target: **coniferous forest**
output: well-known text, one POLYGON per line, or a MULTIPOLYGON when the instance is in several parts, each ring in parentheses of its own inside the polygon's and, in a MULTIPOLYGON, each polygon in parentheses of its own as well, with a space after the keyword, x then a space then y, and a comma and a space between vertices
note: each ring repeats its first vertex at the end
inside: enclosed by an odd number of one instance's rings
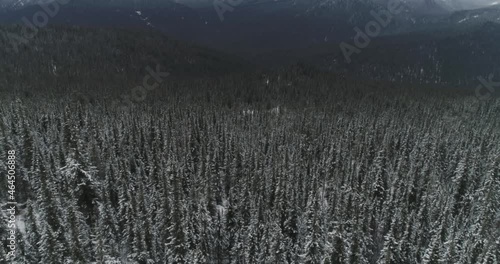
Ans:
MULTIPOLYGON (((272 108, 258 99, 250 103, 236 95, 230 99, 205 94, 185 101, 178 90, 191 89, 187 83, 163 90, 166 96, 151 96, 149 101, 123 109, 113 109, 102 96, 86 101, 78 97, 47 95, 32 97, 2 95, 0 133, 2 158, 12 149, 16 151, 18 164, 17 193, 20 227, 17 263, 483 263, 498 263, 499 251, 499 124, 500 102, 483 103, 470 96, 429 95, 416 91, 392 90, 393 98, 381 97, 364 89, 354 92, 328 92, 330 83, 303 80, 301 84, 316 88, 308 94, 299 95, 301 90, 282 94, 289 99, 276 99, 272 108), (297 106, 305 98, 316 100, 315 107, 297 106)), ((218 83, 194 83, 192 89, 215 89, 218 83)), ((2 181, 2 200, 6 199, 7 183, 2 181)), ((239 85, 236 80, 223 79, 227 86, 239 85)), ((331 84, 340 87, 347 84, 339 81, 331 84)), ((275 91, 283 88, 271 85, 268 89, 275 91)), ((276 94, 261 92, 267 98, 276 94)))
MULTIPOLYGON (((115 99, 129 92, 134 82, 124 85, 115 78, 89 80, 86 84, 78 81, 99 73, 85 71, 95 66, 82 59, 79 72, 60 67, 56 75, 53 65, 33 65, 29 68, 12 67, 2 71, 7 80, 40 72, 53 71, 47 79, 13 81, 0 91, 0 200, 3 209, 9 208, 8 156, 15 150, 16 257, 8 261, 9 211, 2 210, 0 226, 0 263, 146 263, 282 263, 497 264, 500 260, 500 99, 478 100, 471 91, 366 80, 315 71, 301 65, 266 72, 236 73, 178 78, 175 72, 141 100, 125 105, 116 104, 115 99)), ((49 62, 64 65, 63 59, 52 58, 50 52, 64 53, 65 45, 38 54, 48 54, 49 62)), ((70 38, 88 31, 73 29, 67 33, 70 38)), ((141 79, 141 73, 134 72, 130 79, 141 79)), ((28 49, 41 48, 41 44, 31 44, 28 49)))

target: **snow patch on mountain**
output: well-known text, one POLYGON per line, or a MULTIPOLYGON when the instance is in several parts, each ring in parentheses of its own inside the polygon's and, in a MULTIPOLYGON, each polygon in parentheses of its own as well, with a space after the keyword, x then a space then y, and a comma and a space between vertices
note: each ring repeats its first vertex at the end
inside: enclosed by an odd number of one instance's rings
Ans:
POLYGON ((149 17, 144 15, 144 12, 140 10, 136 10, 135 13, 141 21, 144 21, 148 27, 155 28, 155 27, 149 20, 148 22, 149 18, 149 17))

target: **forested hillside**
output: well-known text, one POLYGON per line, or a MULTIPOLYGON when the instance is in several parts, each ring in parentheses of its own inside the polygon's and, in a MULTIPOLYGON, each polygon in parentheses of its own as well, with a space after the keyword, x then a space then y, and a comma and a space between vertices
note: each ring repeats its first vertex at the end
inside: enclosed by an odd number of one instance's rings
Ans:
MULTIPOLYGON (((37 91, 30 97, 14 92, 0 94, 0 157, 7 157, 7 150, 15 150, 17 159, 18 247, 17 263, 393 263, 493 264, 499 262, 500 154, 500 100, 480 101, 466 93, 443 90, 417 89, 381 83, 350 81, 334 76, 309 76, 303 71, 276 73, 268 76, 248 75, 181 81, 163 84, 142 102, 125 109, 112 107, 102 87, 89 91, 90 101, 73 100, 68 93, 37 91)), ((0 180, 0 202, 6 202, 6 177, 0 180)), ((0 241, 6 241, 6 220, 0 223, 0 241)), ((6 248, 0 246, 0 262, 4 263, 6 248)), ((0 171, 6 171, 6 158, 1 158, 0 171)))
POLYGON ((21 26, 0 26, 0 76, 0 89, 25 90, 33 90, 49 88, 53 91, 64 89, 71 89, 75 85, 94 87, 104 84, 113 85, 113 88, 131 86, 135 83, 142 81, 146 73, 145 69, 148 65, 153 68, 158 65, 175 77, 200 76, 227 74, 229 72, 238 72, 250 67, 239 59, 211 50, 175 40, 167 37, 155 31, 142 31, 72 27, 48 27, 39 29, 36 33, 21 26))
MULTIPOLYGON (((472 26, 465 30, 441 30, 433 32, 422 32, 382 37, 371 40, 369 46, 354 53, 349 58, 353 61, 349 64, 338 47, 332 47, 333 51, 320 54, 313 60, 319 65, 334 72, 344 71, 369 78, 399 82, 407 82, 427 84, 445 84, 467 86, 471 88, 476 88, 478 76, 487 76, 491 74, 498 76, 500 69, 498 62, 500 55, 498 44, 500 40, 500 25, 490 22, 472 26)), ((353 41, 349 39, 346 43, 353 45, 353 41)))

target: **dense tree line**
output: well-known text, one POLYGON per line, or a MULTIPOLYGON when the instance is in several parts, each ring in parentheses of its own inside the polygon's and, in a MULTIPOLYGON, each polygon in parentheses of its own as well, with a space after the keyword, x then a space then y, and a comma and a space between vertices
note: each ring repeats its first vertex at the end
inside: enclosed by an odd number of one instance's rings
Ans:
MULTIPOLYGON (((145 101, 124 109, 111 106, 102 89, 88 91, 89 100, 73 99, 69 93, 34 92, 34 97, 12 92, 2 93, 0 108, 0 157, 6 157, 7 150, 16 149, 18 166, 17 181, 18 218, 23 224, 18 236, 18 263, 105 263, 111 261, 138 263, 468 263, 494 264, 499 262, 500 150, 500 101, 481 102, 470 96, 456 92, 405 89, 395 86, 349 81, 339 77, 312 76, 299 67, 290 72, 278 72, 265 76, 258 75, 166 82, 145 101)), ((6 178, 0 180, 0 201, 6 201, 6 178)), ((0 226, 0 241, 5 241, 6 227, 3 221, 0 226)), ((1 158, 0 170, 5 172, 6 158, 1 158)), ((5 255, 6 248, 0 246, 0 263, 5 255)))

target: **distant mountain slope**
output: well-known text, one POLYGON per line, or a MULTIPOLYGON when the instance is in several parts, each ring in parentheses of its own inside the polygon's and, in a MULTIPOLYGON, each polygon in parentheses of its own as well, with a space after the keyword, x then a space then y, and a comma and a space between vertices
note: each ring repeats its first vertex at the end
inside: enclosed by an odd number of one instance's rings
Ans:
POLYGON ((0 0, 0 8, 13 9, 19 9, 24 8, 29 6, 34 5, 41 3, 46 3, 50 1, 36 0, 0 0))
MULTIPOLYGON (((371 14, 372 10, 387 9, 387 0, 313 0, 309 1, 289 0, 253 0, 243 1, 239 4, 233 4, 232 10, 224 12, 221 18, 215 9, 212 1, 210 5, 201 4, 194 8, 186 6, 183 1, 162 1, 158 0, 138 1, 129 0, 120 2, 108 0, 97 1, 82 0, 71 1, 60 10, 48 23, 54 24, 79 25, 102 27, 144 28, 154 28, 181 40, 193 42, 216 49, 252 56, 256 54, 278 50, 303 49, 322 42, 340 42, 351 35, 354 27, 362 27, 374 19, 371 14)), ((382 35, 396 34, 420 30, 431 30, 448 26, 453 27, 457 24, 450 11, 435 1, 405 3, 404 11, 393 19, 393 23, 383 30, 382 35)), ((41 9, 38 5, 31 6, 27 3, 34 3, 38 0, 29 0, 18 2, 21 0, 0 0, 5 6, 8 1, 11 6, 23 6, 24 8, 13 10, 8 9, 0 10, 0 23, 19 23, 22 17, 30 18, 41 9)), ((461 17, 459 12, 455 17, 461 17)))
MULTIPOLYGON (((119 7, 124 8, 128 7, 135 8, 139 7, 140 8, 144 7, 146 8, 161 7, 165 7, 174 5, 178 1, 164 0, 118 0, 120 1, 112 0, 72 0, 63 2, 67 2, 66 5, 76 6, 95 7, 99 6, 102 7, 119 7)), ((11 9, 22 9, 27 7, 42 4, 46 4, 57 0, 0 0, 0 8, 11 9)))
POLYGON ((490 22, 500 24, 500 5, 495 5, 487 7, 469 10, 465 10, 434 16, 424 16, 412 21, 412 23, 403 24, 398 28, 398 32, 432 31, 440 30, 452 32, 465 31, 487 22, 490 22))
POLYGON ((500 25, 488 22, 461 32, 441 32, 411 33, 403 35, 387 36, 372 40, 372 43, 359 54, 352 54, 352 63, 347 63, 340 49, 332 47, 332 51, 314 56, 313 62, 325 68, 336 72, 343 71, 374 79, 386 79, 397 81, 423 83, 432 83, 464 85, 478 85, 478 76, 486 76, 493 74, 500 77, 500 50, 498 46, 500 39, 500 25))
POLYGON ((115 80, 119 83, 131 83, 142 80, 146 73, 145 69, 148 65, 153 68, 159 65, 165 70, 169 71, 173 77, 215 75, 247 69, 249 66, 236 58, 214 51, 171 39, 156 31, 151 32, 110 29, 99 29, 72 27, 47 27, 39 30, 38 34, 26 44, 20 44, 17 54, 12 48, 11 40, 15 39, 12 34, 22 35, 20 26, 0 26, 0 77, 0 87, 22 82, 27 79, 43 81, 53 81, 62 84, 66 82, 75 82, 90 83, 102 81, 108 82, 115 80))
MULTIPOLYGON (((327 69, 360 73, 372 78, 407 79, 420 82, 466 83, 498 66, 491 62, 497 58, 498 43, 495 24, 500 22, 500 7, 494 6, 473 10, 453 12, 439 1, 411 2, 402 13, 395 17, 392 23, 380 33, 381 37, 355 58, 353 64, 346 65, 339 48, 339 42, 352 40, 355 34, 354 27, 364 28, 367 23, 374 20, 370 12, 387 6, 387 0, 358 0, 354 1, 340 0, 333 1, 315 0, 310 1, 280 0, 275 1, 263 0, 244 1, 231 12, 226 12, 222 22, 212 6, 193 8, 170 1, 135 2, 130 0, 126 6, 119 8, 109 0, 94 3, 87 0, 73 2, 65 7, 54 17, 49 20, 51 24, 85 26, 103 28, 119 27, 143 30, 158 30, 174 38, 194 43, 227 53, 234 53, 265 65, 280 65, 305 58, 312 58, 313 63, 327 69), (450 69, 455 69, 459 72, 454 74, 450 69), (489 37, 488 29, 494 32, 489 37), (487 22, 491 24, 483 26, 487 22)), ((22 17, 31 17, 41 9, 37 5, 0 14, 0 23, 19 23, 22 17)))
MULTIPOLYGON (((212 4, 198 8, 191 8, 175 2, 166 1, 161 4, 139 1, 117 7, 112 1, 94 2, 86 0, 71 2, 65 6, 48 22, 54 24, 79 25, 89 25, 99 27, 154 28, 160 30, 173 37, 228 52, 235 52, 241 54, 252 54, 277 50, 296 49, 305 48, 323 41, 339 41, 349 35, 355 26, 362 26, 374 18, 369 13, 373 10, 386 7, 387 5, 365 0, 320 1, 322 0, 306 1, 284 0, 270 1, 266 0, 244 1, 240 4, 234 5, 232 11, 225 12, 221 18, 212 4)), ((0 23, 19 23, 22 17, 30 18, 40 10, 40 6, 30 6, 19 10, 4 11, 0 16, 0 23)))
POLYGON ((479 23, 489 22, 500 23, 500 5, 495 5, 490 7, 471 10, 459 11, 453 14, 449 17, 447 22, 451 24, 474 25, 481 24, 479 23))

